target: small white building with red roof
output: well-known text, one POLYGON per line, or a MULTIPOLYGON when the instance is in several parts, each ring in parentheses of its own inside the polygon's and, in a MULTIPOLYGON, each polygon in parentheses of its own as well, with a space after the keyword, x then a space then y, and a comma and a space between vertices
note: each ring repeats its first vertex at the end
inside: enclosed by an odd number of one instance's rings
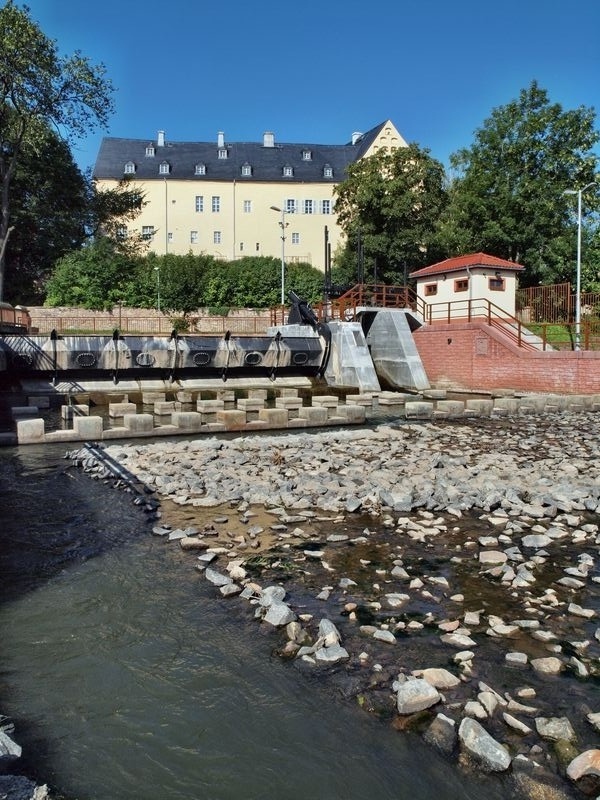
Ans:
MULTIPOLYGON (((480 252, 451 258, 412 272, 409 277, 416 279, 416 292, 420 299, 432 310, 431 319, 446 317, 460 317, 471 316, 470 306, 491 304, 497 316, 502 310, 508 317, 515 317, 515 303, 518 274, 524 269, 522 265, 480 252), (435 307, 439 303, 439 314, 435 313, 435 307)), ((480 309, 472 311, 478 315, 482 313, 480 309)))

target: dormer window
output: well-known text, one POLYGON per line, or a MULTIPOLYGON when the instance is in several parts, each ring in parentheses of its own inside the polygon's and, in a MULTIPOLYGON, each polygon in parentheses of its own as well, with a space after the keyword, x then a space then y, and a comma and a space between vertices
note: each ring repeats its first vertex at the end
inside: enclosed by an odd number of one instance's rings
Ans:
POLYGON ((289 165, 285 165, 283 168, 282 173, 284 177, 293 177, 294 172, 293 171, 293 167, 289 165))
POLYGON ((302 160, 306 161, 310 161, 312 158, 312 151, 306 149, 302 151, 302 160))
POLYGON ((228 157, 228 152, 226 148, 219 148, 218 151, 218 159, 227 159, 228 157))
POLYGON ((333 171, 332 167, 328 164, 326 164, 323 169, 323 176, 327 178, 332 178, 333 176, 333 171))
POLYGON ((203 163, 197 163, 195 166, 195 175, 205 175, 206 173, 206 165, 203 163))
POLYGON ((146 148, 145 153, 146 157, 154 157, 155 155, 155 148, 153 144, 150 144, 146 146, 146 148))
POLYGON ((125 163, 124 168, 124 174, 128 175, 130 174, 134 174, 136 170, 136 167, 134 162, 130 161, 125 163))
POLYGON ((252 175, 252 168, 250 164, 248 163, 244 163, 241 168, 241 174, 242 176, 246 176, 248 177, 252 175))
POLYGON ((168 162, 167 161, 163 161, 159 166, 159 174, 164 175, 166 175, 170 173, 170 166, 168 162))

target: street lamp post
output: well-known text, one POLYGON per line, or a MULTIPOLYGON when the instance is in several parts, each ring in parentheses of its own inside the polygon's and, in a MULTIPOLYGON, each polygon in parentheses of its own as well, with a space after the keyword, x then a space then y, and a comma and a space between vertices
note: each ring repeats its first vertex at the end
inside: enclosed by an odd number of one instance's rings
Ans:
POLYGON ((281 305, 285 305, 285 229, 288 225, 285 221, 285 210, 275 206, 270 206, 271 209, 281 214, 281 218, 279 225, 281 228, 281 239, 282 243, 281 248, 281 305))
POLYGON ((569 189, 564 191, 564 194, 573 195, 577 195, 577 245, 576 268, 575 326, 575 350, 580 350, 581 334, 581 261, 582 239, 582 194, 588 189, 597 184, 594 180, 578 190, 569 189))

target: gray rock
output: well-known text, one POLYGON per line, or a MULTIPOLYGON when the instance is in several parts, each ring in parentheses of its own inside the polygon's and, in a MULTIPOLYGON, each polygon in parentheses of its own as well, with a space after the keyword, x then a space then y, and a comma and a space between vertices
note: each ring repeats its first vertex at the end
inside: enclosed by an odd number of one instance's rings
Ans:
POLYGON ((10 738, 5 731, 0 731, 0 759, 6 759, 19 758, 22 752, 22 748, 10 738))
POLYGON ((207 567, 204 573, 207 580, 214 585, 220 587, 229 584, 233 583, 233 579, 229 576, 219 572, 213 568, 207 567))
POLYGON ((450 755, 456 746, 457 738, 456 724, 454 720, 441 713, 438 713, 432 723, 424 734, 424 740, 435 747, 446 755, 450 755))
POLYGON ((508 769, 511 762, 511 758, 506 748, 494 739, 478 721, 467 717, 462 720, 459 728, 458 735, 461 745, 469 755, 473 758, 485 769, 489 771, 504 771, 508 769))
POLYGON ((314 652, 316 662, 332 663, 349 658, 349 653, 342 647, 338 644, 320 648, 314 652))
POLYGON ((535 719, 536 729, 541 738, 551 741, 557 741, 561 739, 569 741, 575 741, 576 735, 574 730, 570 722, 567 717, 557 718, 551 718, 539 717, 535 719))
POLYGON ((284 626, 296 620, 296 615, 287 604, 277 600, 273 600, 267 608, 267 610, 263 617, 264 621, 276 627, 284 626))
POLYGON ((425 680, 420 678, 409 680, 399 686, 397 693, 397 709, 399 713, 405 715, 414 713, 426 709, 435 704, 441 699, 439 692, 425 680))

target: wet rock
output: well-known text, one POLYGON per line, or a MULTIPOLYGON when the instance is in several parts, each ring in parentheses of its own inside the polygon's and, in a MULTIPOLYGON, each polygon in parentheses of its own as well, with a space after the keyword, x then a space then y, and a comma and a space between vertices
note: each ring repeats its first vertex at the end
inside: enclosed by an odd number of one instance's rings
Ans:
POLYGON ((472 718, 463 718, 459 728, 458 735, 461 746, 466 752, 486 770, 491 771, 504 771, 508 769, 511 762, 511 758, 507 750, 488 733, 482 725, 472 718))
POLYGON ((476 646, 478 644, 474 640, 467 635, 458 633, 448 633, 440 636, 441 641, 454 647, 465 649, 476 646))
POLYGON ((551 741, 557 741, 561 739, 568 741, 574 741, 576 737, 575 732, 570 722, 567 717, 557 718, 552 718, 538 717, 535 721, 536 729, 541 738, 551 741))
POLYGON ((542 658, 532 659, 530 663, 536 672, 547 675, 557 675, 563 670, 563 664, 557 657, 546 657, 542 658))
POLYGON ((0 730, 0 763, 21 757, 22 748, 15 742, 12 739, 4 730, 0 730))
POLYGON ((266 612, 263 617, 264 621, 276 627, 284 626, 296 620, 296 615, 287 604, 277 600, 273 600, 269 605, 266 612))
POLYGON ((397 709, 399 714, 404 715, 411 714, 428 708, 440 701, 440 693, 429 683, 425 679, 416 678, 408 680, 399 686, 397 692, 397 709))
POLYGON ((459 678, 447 670, 442 668, 428 668, 426 669, 417 671, 413 674, 425 680, 437 689, 446 690, 453 688, 461 683, 459 678))
POLYGON ((567 777, 577 785, 578 789, 588 795, 594 795, 600 793, 600 750, 596 749, 592 749, 582 753, 570 762, 567 769, 567 777))
POLYGON ((314 655, 317 662, 328 663, 334 663, 341 660, 345 660, 349 658, 349 653, 342 647, 338 644, 327 647, 322 647, 316 650, 314 655))
POLYGON ((224 585, 233 583, 232 577, 225 575, 210 567, 207 567, 204 573, 207 580, 214 585, 219 587, 224 585))
POLYGON ((455 721, 442 713, 438 713, 423 736, 425 741, 446 755, 451 755, 456 746, 457 740, 457 734, 455 721))

